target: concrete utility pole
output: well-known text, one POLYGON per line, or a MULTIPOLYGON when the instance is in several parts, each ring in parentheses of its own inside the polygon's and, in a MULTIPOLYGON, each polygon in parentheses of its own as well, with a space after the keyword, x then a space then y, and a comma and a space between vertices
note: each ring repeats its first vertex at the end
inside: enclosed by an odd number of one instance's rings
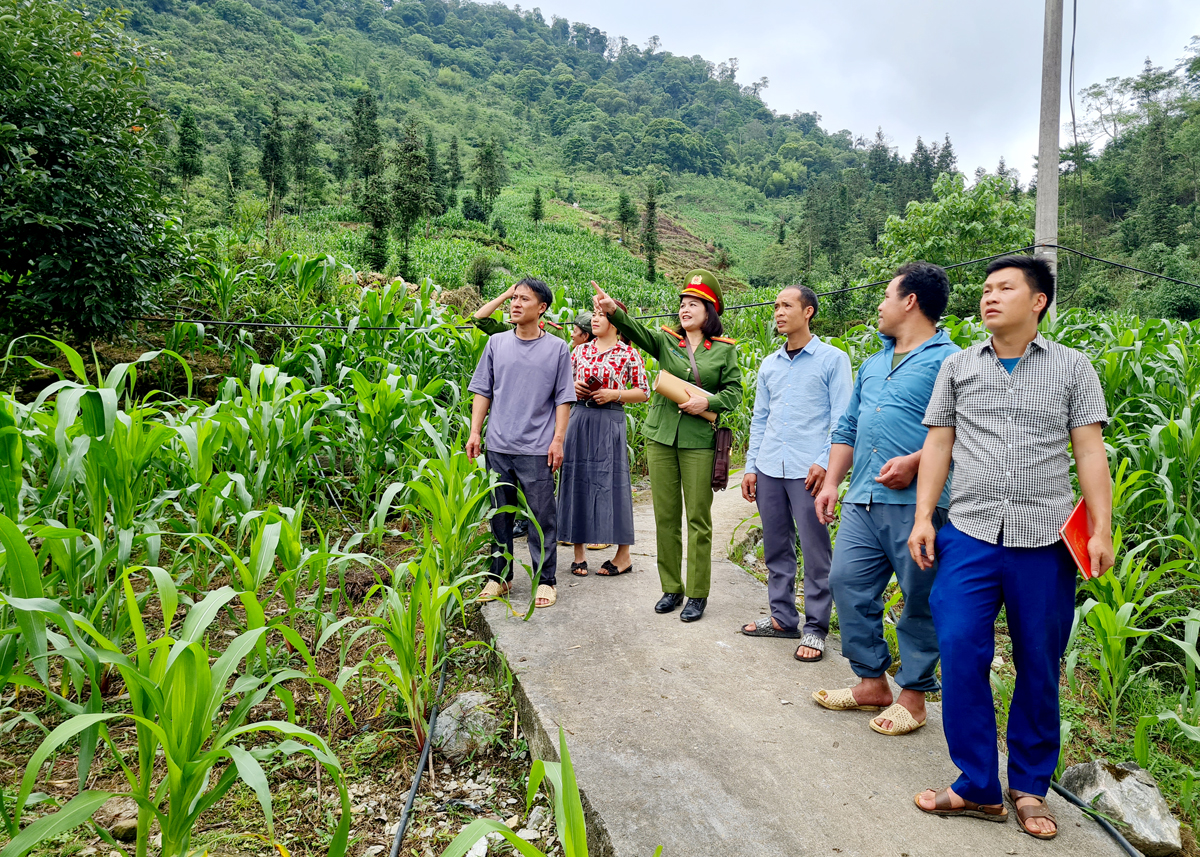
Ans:
MULTIPOLYGON (((1035 225, 1035 255, 1044 259, 1057 275, 1057 249, 1042 245, 1058 243, 1059 162, 1059 129, 1061 114, 1061 85, 1063 29, 1063 0, 1046 0, 1044 35, 1035 225)), ((1052 321, 1056 314, 1056 304, 1052 301, 1048 315, 1052 321)))

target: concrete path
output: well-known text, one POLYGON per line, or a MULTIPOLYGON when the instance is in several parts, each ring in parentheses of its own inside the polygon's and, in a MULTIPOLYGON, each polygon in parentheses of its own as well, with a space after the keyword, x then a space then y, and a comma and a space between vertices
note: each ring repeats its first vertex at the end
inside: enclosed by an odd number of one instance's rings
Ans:
MULTIPOLYGON (((535 755, 557 759, 558 725, 565 728, 589 820, 592 857, 649 857, 660 844, 666 857, 732 857, 736 855, 820 855, 914 857, 929 855, 1086 855, 1100 857, 1122 853, 1094 822, 1053 794, 1050 801, 1062 831, 1055 841, 1041 842, 1020 833, 1014 812, 1006 824, 926 816, 912 806, 913 795, 926 787, 948 785, 957 775, 947 757, 938 704, 930 707, 928 726, 909 736, 889 739, 868 729, 869 712, 830 713, 810 700, 815 689, 845 687, 855 681, 833 638, 824 662, 804 666, 791 659, 795 641, 746 638, 737 632, 740 623, 766 614, 766 587, 724 558, 733 526, 753 511, 733 489, 718 496, 715 505, 713 584, 707 612, 699 623, 682 624, 678 612, 661 617, 651 610, 660 593, 654 558, 653 514, 647 501, 636 504, 635 572, 615 578, 570 576, 570 549, 560 549, 558 603, 523 623, 500 604, 486 605, 481 619, 515 674, 521 717, 535 755)), ((512 603, 523 608, 530 596, 527 579, 519 575, 512 603)), ((596 569, 612 552, 590 551, 589 566, 596 569)))

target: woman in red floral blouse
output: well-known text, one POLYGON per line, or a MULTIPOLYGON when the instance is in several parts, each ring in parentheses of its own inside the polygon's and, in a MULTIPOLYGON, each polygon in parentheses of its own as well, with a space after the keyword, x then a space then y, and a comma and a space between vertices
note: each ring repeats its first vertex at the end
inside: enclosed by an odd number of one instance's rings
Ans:
POLYGON ((618 549, 613 559, 605 562, 597 573, 606 577, 631 571, 630 547, 634 540, 633 515, 624 405, 645 402, 650 396, 645 366, 638 351, 621 339, 603 312, 595 311, 592 316, 593 340, 573 348, 572 357, 577 402, 571 413, 564 450, 558 501, 558 522, 560 537, 574 545, 572 573, 583 576, 589 572, 584 555, 585 544, 616 544, 618 549))

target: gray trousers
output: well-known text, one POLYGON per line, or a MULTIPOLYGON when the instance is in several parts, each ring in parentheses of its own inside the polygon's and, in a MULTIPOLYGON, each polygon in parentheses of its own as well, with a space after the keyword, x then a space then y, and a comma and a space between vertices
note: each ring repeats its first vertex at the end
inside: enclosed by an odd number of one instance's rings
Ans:
MULTIPOLYGON (((556 585, 557 543, 557 510, 554 475, 548 464, 546 455, 513 455, 489 451, 485 454, 488 469, 497 473, 503 483, 493 493, 493 503, 496 508, 518 505, 518 489, 523 494, 535 520, 542 530, 542 538, 540 542, 536 526, 528 527, 528 541, 533 568, 538 570, 540 584, 556 585)), ((490 520, 493 537, 498 546, 511 557, 513 553, 513 531, 515 512, 499 512, 490 520)), ((513 560, 501 555, 493 555, 491 573, 493 579, 507 581, 513 578, 513 560)))
POLYGON ((759 474, 757 478, 756 499, 764 535, 764 557, 768 570, 768 593, 772 616, 783 630, 791 631, 799 628, 799 614, 795 602, 797 563, 795 544, 798 530, 803 558, 803 587, 805 610, 804 633, 812 633, 824 639, 828 632, 832 603, 829 586, 829 576, 832 554, 828 528, 817 520, 814 498, 805 487, 805 479, 782 479, 759 474))
MULTIPOLYGON (((902 688, 919 692, 937 692, 940 688, 936 671, 940 654, 929 599, 937 568, 922 571, 912 559, 906 544, 914 523, 915 505, 861 504, 843 503, 830 583, 838 611, 842 650, 858 677, 881 677, 893 663, 883 632, 884 592, 894 573, 904 597, 904 609, 895 626, 901 665, 894 679, 902 688)), ((932 520, 939 530, 948 517, 946 509, 937 509, 932 520)))

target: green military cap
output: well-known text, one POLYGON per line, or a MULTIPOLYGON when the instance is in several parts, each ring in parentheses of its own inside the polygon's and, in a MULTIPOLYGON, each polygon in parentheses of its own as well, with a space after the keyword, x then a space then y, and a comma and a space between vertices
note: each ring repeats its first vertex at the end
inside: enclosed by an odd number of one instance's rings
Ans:
POLYGON ((719 315, 724 310, 722 290, 715 275, 707 270, 695 269, 686 274, 684 286, 680 293, 681 297, 685 295, 700 298, 714 304, 719 315))
POLYGON ((573 323, 574 325, 590 335, 592 332, 592 322, 593 314, 589 311, 582 311, 575 316, 573 323))

